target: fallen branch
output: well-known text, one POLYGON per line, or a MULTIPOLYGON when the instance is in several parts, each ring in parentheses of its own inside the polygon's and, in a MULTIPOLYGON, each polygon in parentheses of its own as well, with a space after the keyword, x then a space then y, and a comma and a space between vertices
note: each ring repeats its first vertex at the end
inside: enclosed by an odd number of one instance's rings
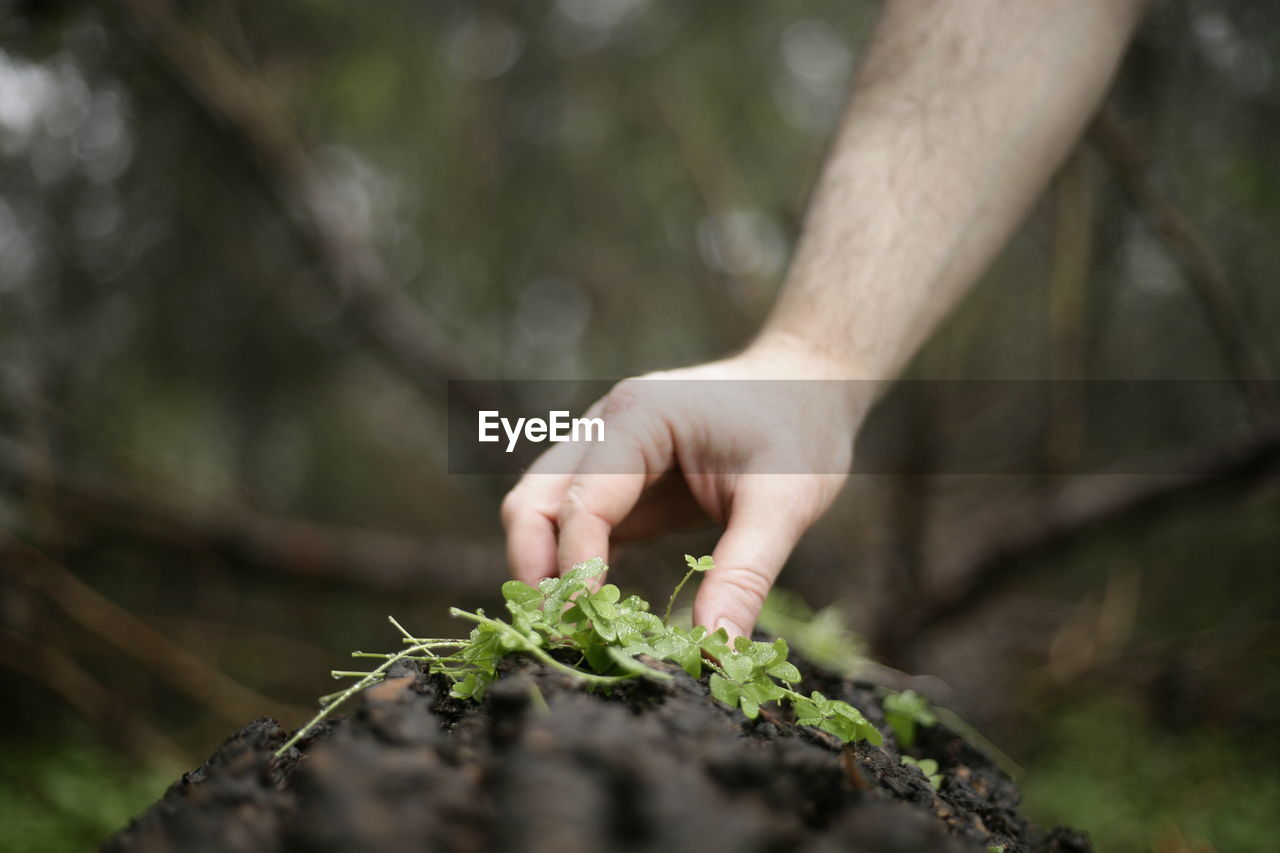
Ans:
POLYGON ((192 762, 192 756, 130 709, 120 696, 102 685, 70 656, 7 628, 0 628, 0 665, 10 668, 56 693, 104 733, 119 739, 135 758, 168 768, 189 766, 192 762))
POLYGON ((316 260, 316 272, 344 307, 342 317, 374 355, 438 405, 444 400, 444 380, 475 378, 440 324, 393 282, 379 250, 344 218, 344 211, 334 210, 332 189, 314 163, 283 106, 247 70, 167 0, 122 0, 153 50, 217 127, 225 128, 258 171, 285 218, 316 260))
POLYGON ((1244 309, 1229 282, 1224 264, 1182 211, 1153 181, 1138 142, 1112 106, 1105 105, 1093 125, 1093 135, 1116 177, 1120 179, 1135 209, 1181 267, 1199 300, 1232 374, 1259 416, 1274 416, 1280 409, 1272 379, 1273 372, 1267 354, 1251 328, 1244 309))
MULTIPOLYGON (((56 470, 49 488, 68 540, 129 537, 165 547, 219 554, 236 563, 268 569, 275 572, 357 585, 363 588, 396 591, 419 589, 426 585, 462 598, 489 585, 504 559, 499 548, 455 540, 429 542, 384 531, 326 525, 300 519, 262 513, 240 505, 197 510, 155 498, 139 490, 133 490, 56 470)), ((27 477, 17 463, 0 453, 0 489, 10 489, 19 496, 28 488, 27 477)))
POLYGON ((63 565, 5 531, 0 531, 0 567, 43 595, 80 625, 110 643, 207 708, 232 723, 241 724, 264 715, 291 722, 302 718, 305 712, 293 706, 281 703, 234 680, 197 655, 187 650, 81 581, 63 565))
POLYGON ((1241 438, 1208 447, 1189 449, 1166 459, 1164 466, 1144 465, 1139 470, 1163 470, 1171 473, 1151 475, 1107 473, 1084 475, 1039 496, 1020 500, 1021 511, 995 514, 990 524, 978 527, 977 532, 951 537, 950 557, 931 574, 945 586, 921 596, 914 611, 897 616, 878 641, 878 651, 890 656, 992 598, 993 594, 1013 580, 1028 577, 1032 568, 1044 565, 1040 558, 1085 535, 1120 523, 1154 515, 1212 496, 1239 493, 1280 470, 1280 422, 1270 421, 1241 438))

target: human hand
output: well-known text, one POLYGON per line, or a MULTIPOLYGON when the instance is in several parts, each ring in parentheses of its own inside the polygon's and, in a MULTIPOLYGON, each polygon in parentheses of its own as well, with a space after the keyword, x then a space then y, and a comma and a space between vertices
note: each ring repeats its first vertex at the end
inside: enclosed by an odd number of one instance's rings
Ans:
POLYGON ((852 456, 853 437, 870 402, 869 383, 797 381, 848 378, 848 372, 789 336, 774 336, 731 358, 694 367, 652 374, 621 382, 587 412, 605 420, 608 445, 560 444, 543 454, 505 498, 501 509, 512 576, 531 584, 566 571, 576 562, 610 554, 610 545, 713 522, 726 528, 713 554, 717 569, 704 577, 694 607, 693 621, 712 630, 723 626, 731 636, 749 635, 771 586, 801 535, 829 506, 846 479, 852 456), (796 380, 748 384, 739 380, 796 380))

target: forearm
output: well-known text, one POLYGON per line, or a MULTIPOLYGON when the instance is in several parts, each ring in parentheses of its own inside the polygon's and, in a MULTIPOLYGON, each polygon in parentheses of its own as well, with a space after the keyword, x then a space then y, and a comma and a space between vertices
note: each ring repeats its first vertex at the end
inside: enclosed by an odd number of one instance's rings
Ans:
POLYGON ((1144 2, 1129 0, 888 0, 857 78, 851 102, 817 188, 787 282, 759 341, 797 343, 832 361, 835 372, 852 377, 878 379, 894 377, 933 328, 988 265, 1075 142, 1108 85, 1144 2))

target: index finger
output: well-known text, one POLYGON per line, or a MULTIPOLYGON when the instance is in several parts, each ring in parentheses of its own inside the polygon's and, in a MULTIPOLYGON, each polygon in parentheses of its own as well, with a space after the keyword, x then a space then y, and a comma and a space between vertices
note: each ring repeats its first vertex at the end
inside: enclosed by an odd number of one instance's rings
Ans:
POLYGON ((558 515, 559 528, 558 559, 559 572, 564 573, 576 563, 598 556, 607 559, 611 530, 624 520, 638 501, 645 488, 669 469, 672 456, 670 435, 656 422, 643 423, 633 417, 613 422, 610 444, 586 451, 578 472, 567 486, 558 515))
POLYGON ((509 570, 515 579, 534 585, 544 578, 555 576, 557 563, 556 531, 559 510, 583 453, 582 448, 569 444, 558 444, 540 456, 502 501, 501 516, 506 536, 506 553, 509 570))

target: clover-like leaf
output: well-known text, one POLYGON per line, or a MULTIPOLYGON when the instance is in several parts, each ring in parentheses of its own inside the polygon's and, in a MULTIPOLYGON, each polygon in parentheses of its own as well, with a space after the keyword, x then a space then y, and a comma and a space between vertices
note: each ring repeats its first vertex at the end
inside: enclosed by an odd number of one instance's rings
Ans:
POLYGON ((465 699, 480 701, 490 680, 473 671, 454 685, 450 692, 452 698, 465 699))
POLYGON ((816 707, 819 714, 826 716, 832 714, 832 701, 827 699, 823 694, 815 690, 811 692, 810 699, 816 707))
POLYGON ((583 630, 570 635, 582 653, 587 663, 596 673, 605 673, 613 664, 613 660, 608 651, 609 645, 593 630, 583 630))
POLYGON ((723 627, 701 638, 699 646, 711 658, 718 661, 732 655, 733 651, 729 644, 727 633, 723 627))
POLYGON ((816 703, 808 699, 793 699, 792 706, 796 716, 796 723, 803 725, 816 725, 821 720, 823 716, 816 703))
POLYGON ((856 723, 861 723, 866 722, 865 716, 857 709, 847 703, 840 700, 833 700, 831 704, 831 709, 834 713, 847 718, 856 723))
POLYGON ((681 646, 684 641, 673 632, 667 632, 656 636, 652 639, 651 648, 654 650, 653 655, 660 658, 666 658, 677 651, 681 646))
POLYGON ((848 703, 835 699, 831 704, 831 710, 837 716, 847 720, 853 725, 855 735, 853 739, 865 740, 876 745, 883 745, 883 736, 875 726, 869 722, 859 710, 848 703))
POLYGON ((593 601, 590 602, 595 618, 606 620, 615 620, 618 616, 618 609, 614 604, 607 601, 593 601))
POLYGON ((878 746, 882 746, 884 742, 883 734, 869 721, 865 721, 858 725, 856 739, 864 740, 873 745, 878 746))
POLYGON ((688 554, 683 555, 690 570, 700 572, 704 572, 709 571, 715 568, 714 559, 710 556, 704 556, 699 558, 695 558, 688 554))
MULTIPOLYGON (((671 628, 656 636, 652 644, 656 657, 673 661, 682 667, 686 673, 696 678, 700 676, 702 667, 702 656, 698 642, 677 628, 671 628)), ((695 629, 704 633, 703 629, 695 629)))
POLYGON ((899 745, 904 748, 910 748, 915 742, 918 726, 928 727, 937 723, 937 716, 929 710, 927 699, 911 690, 906 690, 899 693, 891 693, 885 697, 882 704, 885 711, 886 719, 894 733, 899 745))
POLYGON ((645 642, 642 641, 629 644, 625 646, 617 647, 624 654, 632 657, 643 654, 658 659, 662 658, 655 646, 645 642))
POLYGON ((741 691, 743 698, 748 698, 756 704, 760 705, 783 698, 784 694, 781 688, 771 682, 762 683, 758 681, 754 681, 743 686, 741 691))
POLYGON ((721 666, 729 678, 739 683, 745 682, 750 679, 755 668, 755 664, 750 657, 737 652, 733 652, 723 657, 720 661, 721 666))
POLYGON ((602 574, 608 569, 602 558, 595 557, 576 564, 559 579, 544 579, 539 585, 539 590, 545 595, 544 611, 550 614, 559 613, 573 596, 587 588, 589 581, 602 574))
POLYGON ((785 661, 787 653, 785 641, 781 641, 773 643, 748 641, 745 647, 741 649, 742 653, 750 657, 756 666, 765 669, 780 661, 785 661))
POLYGON ((694 678, 700 678, 703 663, 701 653, 696 645, 690 644, 684 648, 665 656, 676 663, 689 675, 694 678))
POLYGON ((713 697, 722 703, 732 708, 737 708, 740 696, 740 688, 734 683, 717 674, 712 674, 709 680, 709 688, 713 697))
POLYGON ((540 593, 545 597, 556 593, 564 583, 564 579, 559 577, 548 577, 539 581, 537 588, 540 593))
POLYGON ((487 673, 493 673, 496 669, 496 662, 506 653, 500 643, 496 631, 492 628, 485 626, 478 626, 471 632, 467 646, 460 650, 459 655, 468 663, 487 673))
POLYGON ((539 591, 519 580, 509 580, 503 584, 501 590, 509 608, 528 609, 531 605, 536 607, 541 604, 542 595, 539 591))
POLYGON ((664 627, 660 619, 652 614, 645 611, 623 610, 619 609, 615 621, 619 642, 628 643, 648 634, 656 634, 662 631, 664 627))
POLYGON ((563 577, 567 584, 584 584, 588 581, 606 572, 608 568, 603 559, 597 556, 575 564, 571 568, 563 577))
POLYGON ((941 788, 943 777, 935 760, 926 758, 918 760, 910 756, 901 756, 901 763, 905 766, 915 766, 925 777, 934 789, 938 790, 941 788))
POLYGON ((841 740, 847 743, 855 740, 857 736, 857 725, 844 717, 837 716, 823 718, 817 726, 824 731, 834 735, 841 740))
POLYGON ((801 675, 799 671, 794 665, 784 660, 768 668, 768 674, 786 683, 793 683, 797 682, 801 679, 801 675))
MULTIPOLYGON (((558 618, 559 623, 564 625, 575 626, 582 624, 588 621, 588 617, 577 602, 563 611, 558 618)), ((548 620, 553 618, 548 614, 548 620)))
POLYGON ((564 619, 576 625, 581 623, 584 619, 576 618, 575 609, 586 619, 590 620, 596 631, 609 642, 617 640, 619 631, 615 623, 621 612, 618 602, 620 595, 618 588, 610 583, 595 592, 577 596, 574 604, 565 614, 564 619))

